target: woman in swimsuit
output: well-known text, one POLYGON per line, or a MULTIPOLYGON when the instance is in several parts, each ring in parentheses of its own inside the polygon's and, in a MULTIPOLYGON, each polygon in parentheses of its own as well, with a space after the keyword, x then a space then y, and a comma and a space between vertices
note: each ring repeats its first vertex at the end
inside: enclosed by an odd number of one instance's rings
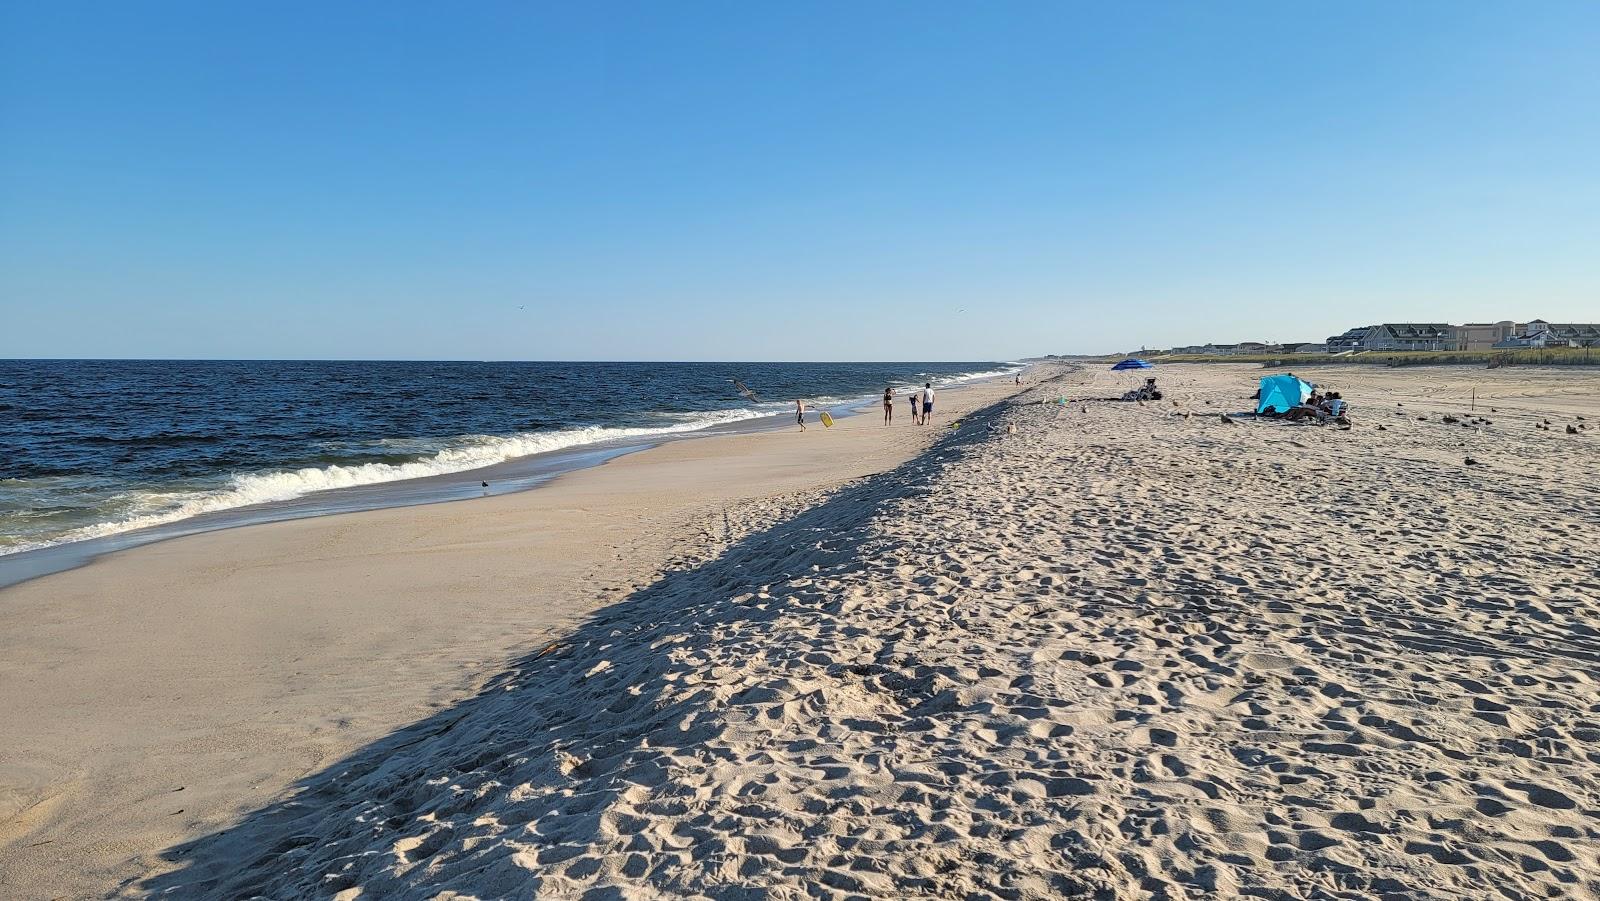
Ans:
POLYGON ((892 423, 893 409, 892 388, 886 388, 883 396, 884 418, 884 424, 888 425, 892 423))

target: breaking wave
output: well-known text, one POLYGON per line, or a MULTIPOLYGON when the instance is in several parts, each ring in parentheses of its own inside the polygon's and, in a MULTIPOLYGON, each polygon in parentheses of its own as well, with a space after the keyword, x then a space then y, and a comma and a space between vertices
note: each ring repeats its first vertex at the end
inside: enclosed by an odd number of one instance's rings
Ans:
POLYGON ((107 521, 90 524, 41 540, 0 547, 0 555, 111 535, 180 521, 205 514, 294 499, 318 492, 466 472, 529 456, 583 446, 603 446, 620 442, 679 434, 771 415, 776 409, 742 409, 670 415, 678 422, 660 427, 575 427, 547 432, 522 433, 509 436, 472 435, 455 439, 431 454, 402 463, 370 462, 237 474, 224 487, 207 491, 131 491, 115 497, 116 507, 132 514, 107 521))

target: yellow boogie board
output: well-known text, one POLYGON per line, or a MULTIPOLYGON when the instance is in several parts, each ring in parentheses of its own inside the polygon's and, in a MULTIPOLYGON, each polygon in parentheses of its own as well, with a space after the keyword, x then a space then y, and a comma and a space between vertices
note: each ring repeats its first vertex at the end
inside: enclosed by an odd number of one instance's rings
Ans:
POLYGON ((833 418, 829 412, 825 411, 821 411, 819 415, 820 420, 825 428, 830 428, 833 426, 834 422, 833 418))

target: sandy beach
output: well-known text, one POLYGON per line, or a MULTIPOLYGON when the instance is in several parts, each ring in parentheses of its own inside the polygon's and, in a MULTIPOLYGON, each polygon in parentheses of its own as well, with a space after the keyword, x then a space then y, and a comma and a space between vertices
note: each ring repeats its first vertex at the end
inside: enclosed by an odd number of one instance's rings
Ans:
POLYGON ((167 898, 176 901, 863 901, 1600 899, 1600 118, 1600 3, 1247 4, 1228 4, 338 4, 9 4, 0 47, 0 901, 167 898))
POLYGON ((1340 391, 1355 407, 1352 430, 1217 416, 1247 409, 1259 368, 1217 365, 1162 368, 1162 403, 1109 403, 1129 380, 1102 370, 1035 367, 1022 391, 994 382, 941 396, 940 429, 882 428, 871 413, 823 429, 680 441, 504 497, 257 526, 163 542, 0 592, 0 893, 7 897, 768 898, 1597 897, 1600 875, 1600 374, 1580 370, 1332 367, 1297 374, 1340 391))
MULTIPOLYGON (((595 609, 627 596, 671 570, 714 556, 734 536, 802 507, 833 486, 904 463, 941 433, 912 427, 902 400, 894 428, 884 428, 876 411, 839 419, 833 429, 786 430, 676 441, 572 474, 534 491, 447 504, 374 511, 247 527, 177 539, 101 558, 91 565, 0 591, 0 896, 14 898, 97 897, 173 864, 157 857, 166 848, 224 827, 350 751, 471 695, 512 661, 572 631, 595 609)), ((941 392, 939 425, 1013 391, 1009 380, 941 392)))

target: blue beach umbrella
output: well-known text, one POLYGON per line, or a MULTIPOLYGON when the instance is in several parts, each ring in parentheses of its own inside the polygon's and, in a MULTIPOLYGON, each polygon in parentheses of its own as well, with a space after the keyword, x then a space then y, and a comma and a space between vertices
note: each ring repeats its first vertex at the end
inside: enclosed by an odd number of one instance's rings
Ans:
POLYGON ((1261 377, 1259 384, 1259 403, 1256 411, 1258 415, 1271 413, 1284 414, 1294 407, 1306 402, 1313 390, 1313 385, 1290 374, 1261 377))
POLYGON ((1137 358, 1127 358, 1113 365, 1110 369, 1115 372, 1131 372, 1139 370, 1149 370, 1154 368, 1154 365, 1144 360, 1137 358))

